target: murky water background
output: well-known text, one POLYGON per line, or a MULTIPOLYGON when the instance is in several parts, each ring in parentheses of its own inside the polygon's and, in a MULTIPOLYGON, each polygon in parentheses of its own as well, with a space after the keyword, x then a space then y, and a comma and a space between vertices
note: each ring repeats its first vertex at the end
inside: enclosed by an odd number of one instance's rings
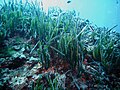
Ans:
MULTIPOLYGON (((70 1, 72 2, 68 3, 67 2, 68 0, 36 0, 40 2, 42 1, 43 5, 45 11, 47 12, 48 8, 54 6, 61 7, 61 9, 66 10, 75 10, 79 12, 80 12, 81 19, 82 18, 87 19, 94 24, 98 25, 96 26, 105 27, 103 26, 110 28, 116 25, 119 25, 114 29, 119 32, 120 32, 120 16, 119 12, 120 8, 120 0, 69 0, 70 1)), ((0 0, 1 5, 4 1, 4 0, 0 0)), ((33 0, 28 0, 30 2, 33 0)), ((8 1, 10 0, 5 0, 7 1, 8 1)), ((35 2, 35 0, 32 1, 35 2)), ((26 0, 22 0, 25 1, 26 1, 26 0)))

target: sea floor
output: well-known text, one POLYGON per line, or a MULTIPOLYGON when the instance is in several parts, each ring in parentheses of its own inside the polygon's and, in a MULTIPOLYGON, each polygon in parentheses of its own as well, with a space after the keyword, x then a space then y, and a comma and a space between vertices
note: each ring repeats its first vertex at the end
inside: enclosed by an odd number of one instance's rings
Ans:
POLYGON ((73 69, 71 69, 70 65, 67 61, 63 60, 56 56, 53 58, 51 58, 50 65, 51 66, 47 69, 45 69, 44 65, 43 67, 40 61, 39 63, 39 58, 35 49, 31 55, 30 53, 35 44, 34 40, 33 39, 29 39, 18 37, 20 36, 16 36, 12 38, 10 38, 4 41, 4 45, 1 47, 3 48, 0 55, 1 56, 0 61, 0 90, 42 90, 42 88, 50 88, 50 84, 51 84, 48 79, 53 80, 52 82, 53 86, 52 88, 53 88, 55 84, 53 81, 56 80, 57 80, 57 84, 60 86, 62 86, 62 90, 94 90, 98 89, 103 90, 109 90, 112 88, 116 88, 116 90, 119 88, 120 88, 120 79, 119 77, 120 73, 118 70, 118 76, 114 75, 116 74, 112 74, 109 76, 105 76, 103 72, 105 71, 100 72, 98 66, 100 64, 96 63, 92 64, 87 64, 87 60, 84 64, 84 68, 86 68, 86 72, 81 73, 81 75, 76 74, 78 73, 77 68, 73 69), (94 70, 99 71, 97 72, 101 73, 101 76, 95 76, 91 73, 87 73, 90 71, 90 72, 94 72, 94 70), (101 83, 100 84, 98 79, 102 78, 101 79, 101 83))

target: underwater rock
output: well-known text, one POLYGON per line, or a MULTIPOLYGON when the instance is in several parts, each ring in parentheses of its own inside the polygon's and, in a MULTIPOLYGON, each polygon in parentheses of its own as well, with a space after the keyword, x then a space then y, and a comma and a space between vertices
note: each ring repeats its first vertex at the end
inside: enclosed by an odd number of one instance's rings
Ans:
POLYGON ((33 61, 38 61, 38 58, 30 57, 30 59, 28 60, 33 61))
POLYGON ((12 57, 15 58, 20 58, 20 59, 24 58, 25 60, 26 56, 22 53, 17 52, 13 54, 12 57))
POLYGON ((25 50, 24 46, 20 51, 21 53, 25 51, 25 50))
POLYGON ((19 51, 21 48, 21 46, 20 45, 17 45, 13 46, 13 48, 15 51, 19 51))
POLYGON ((15 76, 17 77, 13 78, 12 78, 11 82, 12 80, 11 84, 13 84, 13 88, 16 90, 22 90, 22 88, 27 85, 26 81, 28 79, 24 77, 19 77, 15 76))
POLYGON ((32 77, 32 79, 37 80, 39 77, 39 75, 34 74, 32 77))
POLYGON ((6 65, 7 63, 6 67, 10 69, 16 69, 20 67, 25 63, 27 59, 25 58, 20 58, 18 57, 13 60, 7 62, 6 65))
MULTIPOLYGON (((22 66, 27 60, 26 56, 22 53, 18 52, 14 53, 11 57, 7 58, 3 59, 5 60, 0 62, 0 67, 3 68, 15 69, 22 66)), ((3 60, 2 58, 1 60, 3 60)))

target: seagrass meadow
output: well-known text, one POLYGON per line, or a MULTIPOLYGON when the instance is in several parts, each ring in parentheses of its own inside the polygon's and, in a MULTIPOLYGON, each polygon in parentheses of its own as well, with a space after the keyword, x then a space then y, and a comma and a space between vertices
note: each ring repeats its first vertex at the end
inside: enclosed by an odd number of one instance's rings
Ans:
POLYGON ((20 2, 12 0, 8 2, 4 1, 4 3, 0 5, 0 90, 118 90, 120 87, 120 33, 114 31, 117 25, 110 28, 96 26, 88 20, 82 19, 76 11, 64 11, 57 7, 49 8, 47 13, 43 11, 43 7, 36 2, 29 3, 28 1, 24 2, 20 0, 20 2))

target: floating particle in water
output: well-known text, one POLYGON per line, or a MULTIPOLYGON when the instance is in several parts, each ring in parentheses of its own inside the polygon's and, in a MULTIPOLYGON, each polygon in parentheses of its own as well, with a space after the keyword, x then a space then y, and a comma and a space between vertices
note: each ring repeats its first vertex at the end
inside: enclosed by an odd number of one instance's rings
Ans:
POLYGON ((72 3, 70 2, 72 1, 68 0, 67 3, 72 3))
POLYGON ((118 0, 116 0, 116 4, 120 3, 118 1, 118 0))

